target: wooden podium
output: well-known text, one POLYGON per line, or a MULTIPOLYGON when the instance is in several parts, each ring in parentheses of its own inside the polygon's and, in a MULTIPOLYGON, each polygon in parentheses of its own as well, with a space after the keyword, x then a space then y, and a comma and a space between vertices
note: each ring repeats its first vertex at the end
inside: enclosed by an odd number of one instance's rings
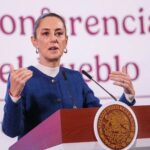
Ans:
MULTIPOLYGON (((96 113, 99 108, 83 108, 81 109, 63 109, 56 112, 51 116, 36 127, 8 149, 11 150, 42 150, 47 149, 51 147, 65 143, 87 142, 95 141, 96 143, 96 139, 94 133, 93 124, 94 118, 96 113)), ((135 113, 138 121, 138 139, 150 138, 150 106, 133 106, 132 109, 135 113)))

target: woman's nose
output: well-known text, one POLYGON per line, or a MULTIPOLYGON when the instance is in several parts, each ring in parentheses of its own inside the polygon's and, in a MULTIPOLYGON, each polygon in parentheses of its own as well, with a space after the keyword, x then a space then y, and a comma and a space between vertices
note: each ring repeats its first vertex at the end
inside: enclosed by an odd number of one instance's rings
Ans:
POLYGON ((59 42, 57 40, 57 39, 56 35, 52 34, 50 36, 50 42, 55 43, 59 42))

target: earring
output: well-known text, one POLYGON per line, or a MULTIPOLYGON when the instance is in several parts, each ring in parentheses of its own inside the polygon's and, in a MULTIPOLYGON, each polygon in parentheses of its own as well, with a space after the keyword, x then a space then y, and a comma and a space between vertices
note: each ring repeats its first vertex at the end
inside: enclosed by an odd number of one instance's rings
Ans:
POLYGON ((65 48, 64 53, 67 53, 68 52, 67 48, 65 48))
POLYGON ((36 54, 40 53, 39 52, 37 47, 36 50, 36 54))

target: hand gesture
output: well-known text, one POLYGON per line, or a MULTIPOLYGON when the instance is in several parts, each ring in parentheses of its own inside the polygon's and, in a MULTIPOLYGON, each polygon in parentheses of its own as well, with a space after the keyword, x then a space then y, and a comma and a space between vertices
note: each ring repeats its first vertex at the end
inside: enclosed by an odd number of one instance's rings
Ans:
POLYGON ((14 70, 14 68, 12 64, 10 67, 10 92, 12 96, 16 97, 20 96, 21 93, 27 81, 31 78, 33 74, 31 70, 29 70, 26 68, 21 68, 17 70, 14 70))
POLYGON ((127 73, 125 66, 123 68, 122 66, 122 71, 115 71, 110 74, 110 80, 113 80, 114 82, 113 84, 124 88, 124 92, 127 94, 131 94, 131 95, 135 96, 135 91, 133 85, 129 76, 127 73))

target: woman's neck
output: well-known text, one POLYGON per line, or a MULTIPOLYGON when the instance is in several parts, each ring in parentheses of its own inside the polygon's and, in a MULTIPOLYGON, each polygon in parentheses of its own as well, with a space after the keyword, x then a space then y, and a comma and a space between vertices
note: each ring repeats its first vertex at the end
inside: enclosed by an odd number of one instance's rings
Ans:
POLYGON ((39 60, 39 63, 42 65, 52 68, 59 67, 60 65, 60 61, 56 60, 58 61, 50 61, 46 62, 39 60))

